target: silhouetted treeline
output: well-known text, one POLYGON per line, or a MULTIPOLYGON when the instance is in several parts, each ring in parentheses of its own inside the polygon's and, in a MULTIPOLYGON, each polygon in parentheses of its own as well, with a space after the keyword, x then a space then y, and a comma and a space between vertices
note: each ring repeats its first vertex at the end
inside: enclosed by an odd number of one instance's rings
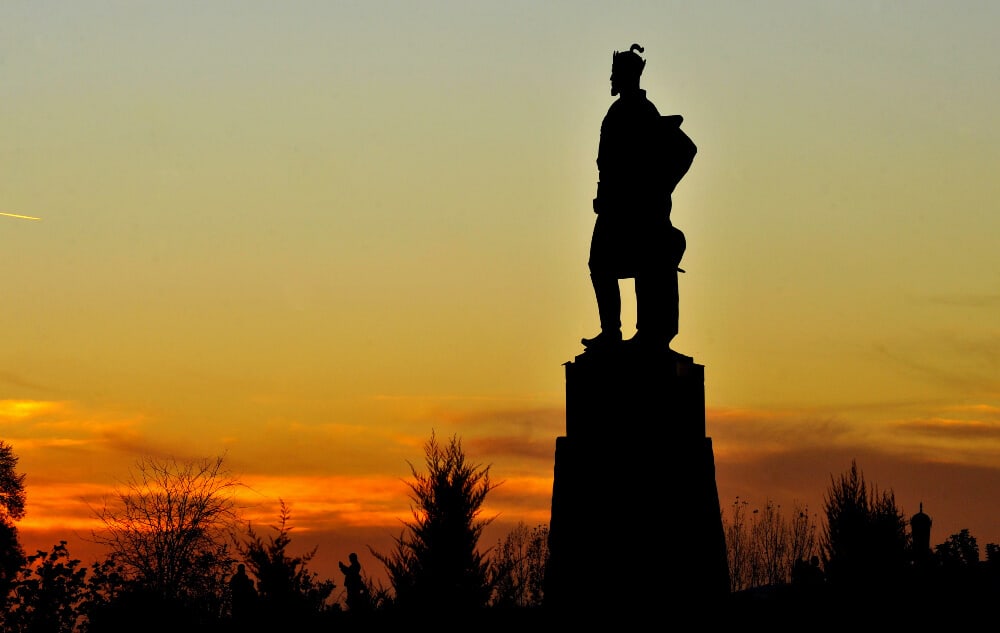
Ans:
POLYGON ((0 554, 3 607, 0 611, 0 628, 4 633, 158 631, 331 630, 355 625, 398 622, 418 614, 439 619, 442 612, 452 617, 487 609, 510 611, 539 606, 547 547, 547 525, 528 529, 522 522, 492 548, 479 549, 482 530, 491 519, 478 518, 482 503, 493 486, 486 468, 468 462, 457 436, 444 446, 432 436, 425 448, 426 473, 413 468, 412 497, 415 519, 398 538, 396 551, 375 556, 385 564, 393 583, 389 588, 373 582, 358 566, 347 584, 320 577, 308 567, 317 549, 294 554, 290 507, 281 499, 278 521, 266 531, 240 520, 235 495, 241 485, 225 468, 222 458, 187 461, 141 457, 123 483, 96 513, 103 527, 90 535, 108 554, 88 568, 71 556, 65 541, 26 557, 21 549, 14 521, 24 516, 24 475, 16 472, 17 459, 10 445, 0 444, 0 554), (354 588, 351 602, 346 601, 346 585, 359 582, 354 588))
POLYGON ((808 613, 821 616, 826 624, 847 624, 862 612, 878 620, 930 625, 931 619, 954 623, 967 620, 975 614, 989 614, 1000 595, 1000 546, 988 544, 982 561, 976 539, 965 528, 931 549, 931 519, 922 510, 908 518, 897 505, 892 489, 882 490, 867 481, 855 461, 848 471, 832 479, 824 497, 824 521, 821 536, 814 538, 818 527, 806 508, 795 507, 794 518, 787 523, 779 507, 768 502, 763 510, 754 509, 747 519, 747 502, 737 499, 728 520, 724 512, 734 600, 734 613, 808 613))
MULTIPOLYGON (((405 524, 392 552, 372 552, 386 566, 391 586, 373 583, 356 562, 343 568, 354 588, 349 609, 340 580, 321 578, 308 567, 316 550, 294 553, 291 510, 282 499, 277 523, 266 530, 240 522, 234 501, 238 485, 218 458, 188 462, 143 458, 98 514, 105 528, 92 536, 107 549, 106 557, 87 566, 72 557, 64 541, 26 556, 18 542, 15 523, 25 512, 24 478, 11 447, 0 440, 0 579, 3 583, 1 623, 3 633, 114 633, 118 631, 303 631, 370 630, 425 625, 441 630, 555 630, 582 614, 555 613, 546 608, 543 592, 548 533, 545 524, 531 528, 521 523, 492 547, 481 547, 482 530, 493 518, 479 516, 485 499, 494 486, 487 467, 468 462, 457 436, 442 445, 433 436, 425 446, 425 471, 412 467, 411 498, 414 520, 405 524)), ((893 493, 868 483, 854 462, 848 471, 832 479, 825 496, 823 523, 806 508, 795 507, 790 519, 771 501, 756 510, 739 498, 723 516, 732 584, 731 601, 707 614, 716 625, 773 617, 770 629, 812 618, 821 624, 849 624, 863 612, 869 622, 929 622, 928 618, 950 618, 952 624, 975 612, 987 613, 1000 594, 1000 546, 987 544, 983 561, 976 538, 965 529, 930 547, 930 518, 921 511, 908 519, 897 506, 893 493)), ((684 544, 594 543, 594 605, 601 605, 603 583, 657 583, 663 588, 663 604, 621 604, 601 614, 617 613, 624 631, 633 613, 663 612, 664 622, 699 614, 696 605, 671 603, 671 586, 685 580, 658 568, 645 578, 620 578, 614 574, 614 556, 643 556, 643 547, 676 547, 684 544)))

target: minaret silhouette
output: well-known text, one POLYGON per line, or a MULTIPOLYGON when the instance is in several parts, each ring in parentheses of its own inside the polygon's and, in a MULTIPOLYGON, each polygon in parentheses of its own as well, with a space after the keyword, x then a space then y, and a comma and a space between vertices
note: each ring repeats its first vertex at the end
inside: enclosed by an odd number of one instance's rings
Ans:
POLYGON ((921 501, 919 507, 919 511, 911 517, 910 521, 913 552, 913 562, 916 564, 925 564, 931 555, 930 536, 932 521, 930 517, 923 512, 923 505, 921 501))

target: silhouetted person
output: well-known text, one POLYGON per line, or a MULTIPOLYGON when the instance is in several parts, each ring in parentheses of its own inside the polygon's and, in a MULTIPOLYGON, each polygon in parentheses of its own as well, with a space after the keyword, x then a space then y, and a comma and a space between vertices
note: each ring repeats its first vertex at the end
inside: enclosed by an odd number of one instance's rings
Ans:
POLYGON ((597 161, 599 180, 593 208, 597 215, 590 249, 589 266, 599 312, 601 331, 596 337, 581 340, 587 348, 602 347, 622 341, 619 279, 634 278, 637 308, 637 333, 630 341, 666 351, 678 331, 678 266, 686 247, 684 234, 670 223, 671 195, 675 186, 687 171, 696 152, 695 145, 680 128, 682 116, 661 116, 640 85, 640 78, 646 62, 637 54, 645 50, 634 43, 628 52, 614 52, 611 75, 611 94, 618 97, 602 121, 597 161))
POLYGON ((344 586, 347 592, 347 596, 346 600, 348 608, 353 612, 362 610, 368 605, 367 588, 361 576, 361 566, 356 553, 351 552, 349 556, 350 565, 346 565, 342 562, 338 563, 341 570, 345 574, 344 586))
POLYGON ((799 559, 794 563, 792 573, 792 583, 801 586, 811 586, 813 587, 823 585, 825 581, 825 575, 820 565, 819 557, 814 555, 809 561, 803 559, 799 559))
POLYGON ((810 558, 809 574, 808 578, 811 585, 822 585, 825 581, 825 575, 820 565, 820 560, 818 556, 814 555, 810 558))
POLYGON ((253 580, 247 575, 244 564, 239 564, 236 572, 229 581, 231 596, 232 616, 235 623, 245 623, 251 621, 258 596, 253 580))

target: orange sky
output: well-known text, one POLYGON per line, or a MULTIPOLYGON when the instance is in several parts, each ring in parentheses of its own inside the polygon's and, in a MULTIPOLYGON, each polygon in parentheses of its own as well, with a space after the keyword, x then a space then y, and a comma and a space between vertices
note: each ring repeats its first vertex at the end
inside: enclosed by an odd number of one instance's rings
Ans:
MULTIPOLYGON (((582 351, 578 340, 596 333, 597 317, 586 266, 599 124, 611 101, 608 80, 611 53, 638 41, 646 47, 643 86, 662 113, 680 113, 700 152, 674 197, 673 222, 687 234, 677 349, 706 366, 707 431, 714 441, 720 497, 820 509, 826 485, 856 459, 868 480, 893 491, 903 512, 931 514, 935 545, 965 527, 984 544, 1000 542, 1000 261, 998 52, 994 30, 1000 5, 853 1, 828 6, 793 2, 633 3, 506 3, 246 3, 238 13, 218 3, 11 2, 0 5, 0 438, 12 445, 28 478, 28 513, 19 528, 29 549, 67 538, 82 552, 94 505, 141 455, 196 458, 220 455, 247 486, 247 515, 265 523, 284 497, 303 550, 319 543, 318 568, 340 581, 334 562, 357 550, 367 571, 376 572, 367 544, 388 546, 409 511, 405 481, 431 433, 461 436, 467 454, 501 481, 485 513, 499 515, 489 540, 520 520, 532 526, 548 519, 555 438, 565 432, 563 364, 582 351)), ((627 282, 623 322, 635 321, 627 282)), ((642 433, 616 422, 613 432, 642 433)), ((635 515, 661 517, 661 506, 635 515)))

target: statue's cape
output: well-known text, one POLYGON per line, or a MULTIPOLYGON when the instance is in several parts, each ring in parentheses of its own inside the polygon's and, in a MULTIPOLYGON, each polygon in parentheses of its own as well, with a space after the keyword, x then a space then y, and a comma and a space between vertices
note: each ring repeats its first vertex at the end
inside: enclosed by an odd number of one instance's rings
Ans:
POLYGON ((663 179, 663 184, 671 194, 676 186, 688 171, 697 152, 697 148, 691 138, 680 128, 684 118, 680 115, 666 115, 659 118, 655 132, 657 170, 663 179))

